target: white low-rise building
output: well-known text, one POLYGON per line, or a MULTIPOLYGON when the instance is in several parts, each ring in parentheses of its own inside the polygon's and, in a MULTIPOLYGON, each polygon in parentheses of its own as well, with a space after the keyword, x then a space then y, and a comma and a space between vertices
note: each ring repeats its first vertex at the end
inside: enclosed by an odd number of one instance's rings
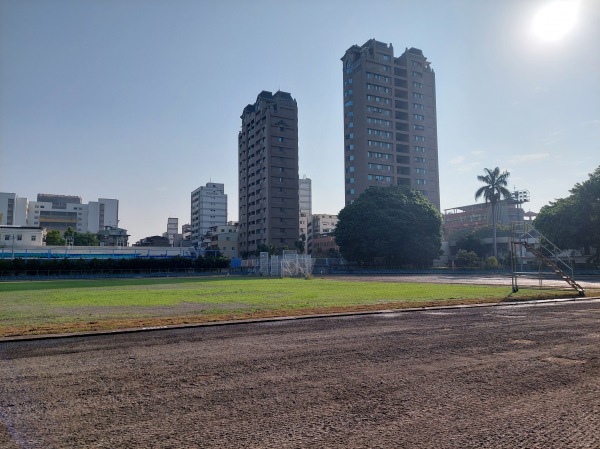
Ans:
POLYGON ((10 249, 14 248, 35 247, 39 247, 44 245, 44 236, 45 232, 43 228, 38 227, 20 226, 0 226, 0 247, 10 249))

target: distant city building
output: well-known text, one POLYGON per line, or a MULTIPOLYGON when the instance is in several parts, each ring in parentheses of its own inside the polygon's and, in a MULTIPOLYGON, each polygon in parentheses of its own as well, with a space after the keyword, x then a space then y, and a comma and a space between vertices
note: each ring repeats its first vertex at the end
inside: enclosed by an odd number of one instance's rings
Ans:
POLYGON ((274 94, 263 90, 258 96, 255 103, 246 106, 241 116, 242 125, 238 135, 239 246, 241 254, 256 251, 260 244, 282 246, 294 249, 300 235, 299 224, 298 128, 298 110, 296 102, 289 93, 278 91, 274 94))
POLYGON ((312 210, 312 196, 311 179, 305 176, 299 180, 299 211, 300 215, 299 220, 299 225, 300 239, 303 240, 305 245, 304 252, 306 255, 307 251, 306 243, 308 230, 308 223, 311 218, 312 210))
MULTIPOLYGON (((444 210, 443 221, 444 236, 446 240, 458 231, 465 230, 469 231, 478 227, 492 224, 491 208, 489 204, 484 202, 465 206, 456 207, 444 210)), ((529 212, 527 214, 519 205, 526 201, 502 200, 497 203, 496 210, 497 224, 503 226, 510 226, 511 222, 529 220, 537 214, 529 212)))
POLYGON ((392 45, 371 39, 361 46, 353 45, 342 56, 343 68, 345 201, 348 205, 371 186, 405 185, 418 190, 440 210, 435 75, 422 51, 415 48, 406 49, 399 57, 395 57, 392 45))
POLYGON ((109 246, 124 247, 128 246, 128 237, 127 230, 111 226, 105 226, 104 229, 100 230, 97 234, 100 246, 109 246))
POLYGON ((208 182, 206 186, 202 186, 195 190, 191 194, 191 232, 190 237, 193 245, 198 246, 206 232, 213 226, 223 225, 227 223, 227 196, 224 192, 224 184, 208 182))
POLYGON ((208 250, 219 251, 224 256, 230 259, 238 257, 238 224, 234 222, 229 222, 228 224, 215 226, 211 227, 207 233, 206 243, 204 249, 208 250))
POLYGON ((167 229, 166 236, 169 240, 170 244, 170 246, 174 246, 174 242, 178 233, 178 229, 179 227, 178 222, 178 218, 174 218, 170 217, 167 222, 167 229))
POLYGON ((182 230, 182 234, 183 240, 187 241, 191 239, 191 231, 192 229, 190 224, 183 224, 181 230, 182 230))
POLYGON ((140 247, 169 247, 171 246, 167 237, 161 236, 150 236, 142 239, 136 242, 133 246, 140 247))
POLYGON ((27 209, 28 205, 27 198, 20 198, 17 194, 0 192, 0 225, 17 226, 23 226, 27 225, 27 209))
POLYGON ((328 257, 337 257, 339 253, 339 248, 336 243, 333 233, 324 233, 322 234, 313 235, 311 239, 311 249, 310 253, 313 257, 317 258, 328 257))
POLYGON ((307 245, 307 250, 309 254, 314 254, 315 249, 319 247, 325 250, 329 249, 331 246, 337 249, 333 235, 336 227, 339 220, 337 215, 327 214, 313 214, 308 225, 307 245), (320 243, 317 246, 316 243, 320 243))
POLYGON ((118 227, 118 214, 118 200, 101 198, 96 201, 92 201, 87 204, 82 203, 81 197, 71 195, 37 194, 37 201, 31 201, 27 202, 27 198, 19 198, 15 193, 0 193, 0 212, 2 216, 2 224, 8 224, 10 220, 15 225, 25 225, 64 232, 70 227, 75 231, 83 233, 88 232, 97 233, 106 226, 118 227))
POLYGON ((312 196, 311 179, 305 176, 299 180, 299 210, 306 213, 311 216, 312 212, 312 196))

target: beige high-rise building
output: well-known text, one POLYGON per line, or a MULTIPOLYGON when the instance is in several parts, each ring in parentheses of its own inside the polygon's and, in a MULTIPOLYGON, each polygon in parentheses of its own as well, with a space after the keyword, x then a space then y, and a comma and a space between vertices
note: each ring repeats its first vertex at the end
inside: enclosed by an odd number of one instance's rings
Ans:
POLYGON ((245 107, 241 116, 242 124, 238 137, 239 213, 239 246, 240 254, 255 251, 261 244, 283 246, 294 249, 299 237, 299 182, 298 159, 298 111, 296 102, 289 93, 280 91, 273 94, 267 91, 262 91, 254 104, 245 107))
POLYGON ((343 63, 345 200, 348 205, 370 186, 406 185, 418 190, 440 210, 440 203, 437 132, 435 75, 422 51, 415 48, 406 49, 400 56, 395 57, 393 46, 371 39, 361 46, 355 45, 349 48, 341 59, 343 63))

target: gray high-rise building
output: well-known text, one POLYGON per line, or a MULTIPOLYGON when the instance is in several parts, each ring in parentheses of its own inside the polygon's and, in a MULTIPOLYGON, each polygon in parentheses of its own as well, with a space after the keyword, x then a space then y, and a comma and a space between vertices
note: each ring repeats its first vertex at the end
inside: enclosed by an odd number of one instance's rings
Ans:
POLYGON ((406 49, 398 58, 394 56, 393 46, 371 39, 361 46, 355 45, 349 48, 341 59, 343 64, 345 193, 346 204, 350 203, 370 186, 406 185, 418 190, 440 210, 436 106, 435 75, 422 51, 415 48, 406 49))
POLYGON ((239 215, 239 250, 241 254, 256 251, 261 244, 283 246, 294 249, 299 237, 299 181, 298 158, 298 111, 296 102, 289 93, 278 91, 274 94, 263 90, 258 96, 256 102, 245 107, 241 116, 242 124, 238 137, 239 215))

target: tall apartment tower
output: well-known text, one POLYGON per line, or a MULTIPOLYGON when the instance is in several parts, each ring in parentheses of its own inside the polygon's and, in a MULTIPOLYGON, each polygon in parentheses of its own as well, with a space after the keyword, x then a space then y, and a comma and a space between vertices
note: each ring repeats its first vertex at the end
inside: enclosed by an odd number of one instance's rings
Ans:
POLYGON ((203 237, 212 226, 225 225, 227 222, 227 196, 224 192, 224 184, 210 182, 198 188, 191 193, 191 240, 193 245, 199 245, 203 237))
POLYGON ((262 90, 254 104, 245 107, 241 116, 242 124, 238 137, 239 235, 239 253, 256 251, 261 244, 283 246, 294 249, 299 237, 299 177, 298 154, 298 111, 296 102, 289 93, 278 91, 274 94, 262 90))
POLYGON ((394 56, 393 46, 371 39, 361 46, 354 45, 347 50, 341 59, 343 63, 345 193, 346 204, 351 203, 370 186, 406 185, 418 190, 434 205, 440 210, 435 75, 422 51, 416 48, 407 49, 398 57, 394 56))

